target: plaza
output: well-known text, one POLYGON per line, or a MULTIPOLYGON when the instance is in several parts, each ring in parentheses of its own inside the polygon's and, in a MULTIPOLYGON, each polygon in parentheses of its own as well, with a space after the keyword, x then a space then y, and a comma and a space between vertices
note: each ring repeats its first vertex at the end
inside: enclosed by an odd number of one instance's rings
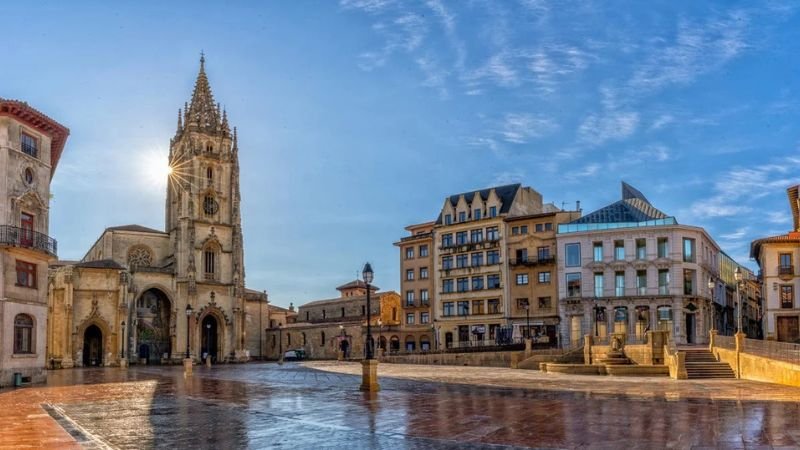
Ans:
POLYGON ((47 384, 23 389, 0 391, 0 415, 5 425, 0 431, 0 447, 95 448, 389 448, 393 449, 470 448, 796 448, 800 443, 800 388, 738 380, 677 381, 666 378, 632 378, 576 376, 496 368, 383 364, 379 370, 382 391, 374 394, 358 391, 360 364, 328 361, 302 363, 229 365, 196 368, 192 377, 185 378, 180 367, 85 368, 50 372, 47 384))

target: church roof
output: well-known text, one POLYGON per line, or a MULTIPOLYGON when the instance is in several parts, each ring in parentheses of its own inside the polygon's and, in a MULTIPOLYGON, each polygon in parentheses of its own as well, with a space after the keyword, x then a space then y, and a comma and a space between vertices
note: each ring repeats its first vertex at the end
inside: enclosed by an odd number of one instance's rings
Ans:
POLYGON ((125 269, 125 268, 113 260, 109 259, 105 259, 103 260, 81 262, 75 265, 75 267, 84 268, 90 268, 113 269, 125 269))
POLYGON ((650 204, 641 192, 623 181, 622 184, 622 199, 586 215, 569 223, 573 224, 606 223, 644 222, 649 220, 664 219, 670 217, 650 204))
POLYGON ((110 227, 106 228, 106 231, 128 231, 137 232, 150 233, 167 234, 163 231, 157 230, 136 224, 131 224, 127 225, 110 227))

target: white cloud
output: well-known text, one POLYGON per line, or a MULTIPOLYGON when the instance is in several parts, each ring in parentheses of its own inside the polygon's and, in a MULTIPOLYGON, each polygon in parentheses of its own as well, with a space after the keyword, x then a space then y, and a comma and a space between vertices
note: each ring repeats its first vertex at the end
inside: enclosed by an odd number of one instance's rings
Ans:
POLYGON ((518 144, 526 143, 530 140, 553 132, 558 129, 558 124, 547 117, 522 113, 512 113, 506 115, 504 119, 503 127, 500 133, 507 142, 518 144))
POLYGON ((395 0, 340 0, 339 5, 346 9, 357 9, 365 11, 365 12, 374 13, 382 11, 395 2, 395 0))
POLYGON ((493 179, 491 185, 495 186, 504 185, 523 182, 525 178, 525 174, 520 170, 516 170, 514 171, 506 171, 495 174, 493 179))
POLYGON ((739 240, 747 236, 749 229, 748 227, 741 227, 729 233, 719 235, 722 240, 739 240))
POLYGON ((467 53, 465 44, 458 38, 456 28, 456 19, 455 15, 451 14, 440 0, 428 0, 427 5, 440 19, 442 25, 449 42, 456 54, 455 66, 458 71, 462 71, 466 60, 467 53))
POLYGON ((716 70, 741 54, 746 49, 745 34, 749 23, 747 14, 741 11, 734 11, 722 17, 713 17, 701 25, 684 20, 679 23, 675 40, 666 46, 652 49, 649 57, 634 73, 628 85, 635 90, 642 92, 659 89, 674 84, 688 84, 694 81, 697 77, 716 70))
POLYGON ((766 216, 766 220, 770 223, 777 224, 789 224, 792 220, 788 210, 786 211, 772 212, 768 212, 766 216))
POLYGON ((649 129, 652 131, 655 130, 659 130, 672 123, 675 121, 675 117, 670 114, 661 114, 654 120, 649 129))
POLYGON ((639 122, 639 114, 636 112, 619 112, 613 111, 602 115, 593 114, 587 117, 580 126, 578 130, 578 134, 580 141, 594 145, 600 145, 609 140, 619 140, 631 136, 637 129, 639 122))

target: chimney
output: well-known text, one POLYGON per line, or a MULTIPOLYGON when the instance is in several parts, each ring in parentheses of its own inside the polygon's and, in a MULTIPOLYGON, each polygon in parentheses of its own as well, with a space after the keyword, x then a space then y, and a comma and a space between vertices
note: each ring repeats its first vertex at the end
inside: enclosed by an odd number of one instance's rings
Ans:
POLYGON ((580 204, 580 200, 577 200, 576 203, 576 211, 580 212, 581 210, 580 204))

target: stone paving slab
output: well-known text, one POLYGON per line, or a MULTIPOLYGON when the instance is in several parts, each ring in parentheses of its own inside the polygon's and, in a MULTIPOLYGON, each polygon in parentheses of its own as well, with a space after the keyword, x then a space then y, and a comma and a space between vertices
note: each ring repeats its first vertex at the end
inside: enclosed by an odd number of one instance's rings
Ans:
POLYGON ((51 372, 48 385, 0 392, 0 448, 309 448, 384 449, 581 448, 635 449, 680 448, 800 448, 800 389, 738 380, 677 381, 661 378, 638 379, 606 377, 580 377, 496 368, 380 364, 381 392, 374 394, 358 392, 360 365, 356 363, 309 362, 305 363, 231 365, 195 368, 194 376, 184 379, 181 367, 150 367, 123 369, 76 369, 51 372))

